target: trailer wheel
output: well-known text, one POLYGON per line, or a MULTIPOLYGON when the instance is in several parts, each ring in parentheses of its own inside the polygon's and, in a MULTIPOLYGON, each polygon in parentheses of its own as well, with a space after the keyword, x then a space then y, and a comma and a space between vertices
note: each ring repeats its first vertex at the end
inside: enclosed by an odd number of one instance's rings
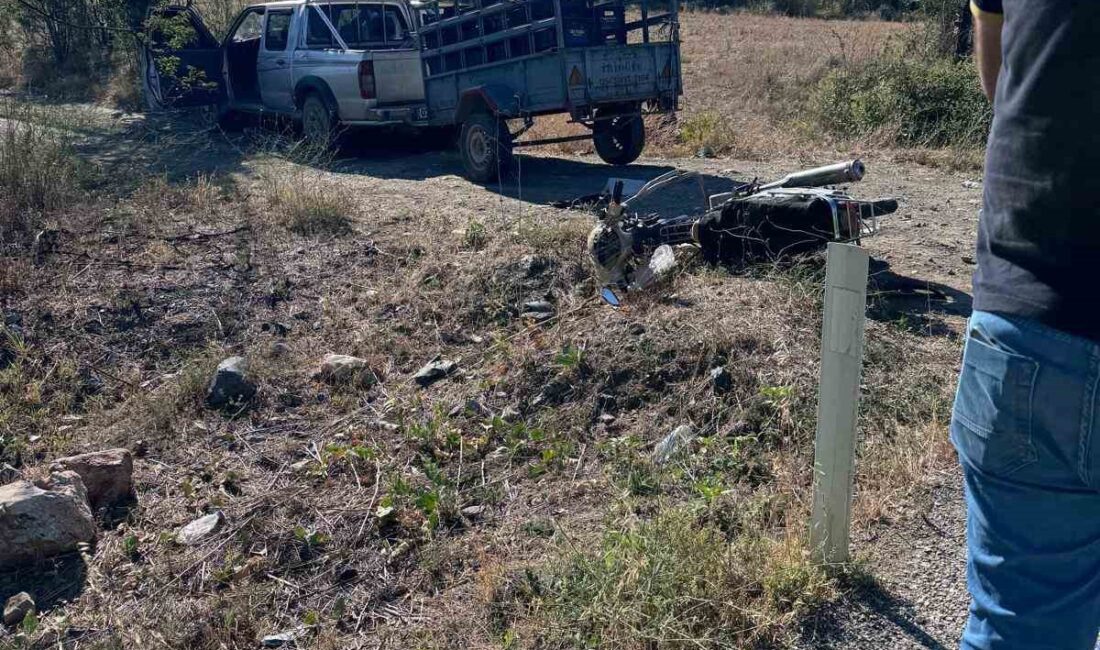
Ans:
POLYGON ((593 143, 596 151, 600 158, 611 165, 627 165, 635 161, 641 154, 645 146, 645 126, 641 114, 626 114, 617 116, 610 120, 597 121, 593 128, 593 143))
POLYGON ((302 105, 302 128, 304 137, 312 143, 328 147, 332 140, 334 135, 334 116, 322 98, 315 91, 306 96, 302 105))
POLYGON ((466 175, 470 180, 479 183, 486 183, 498 179, 502 173, 506 176, 512 166, 512 138, 506 122, 485 113, 479 112, 471 115, 462 125, 459 141, 459 147, 466 175))

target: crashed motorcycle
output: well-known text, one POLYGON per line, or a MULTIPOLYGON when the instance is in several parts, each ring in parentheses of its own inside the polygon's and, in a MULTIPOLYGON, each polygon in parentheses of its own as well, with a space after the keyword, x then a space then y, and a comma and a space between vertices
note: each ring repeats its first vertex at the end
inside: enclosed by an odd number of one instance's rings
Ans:
POLYGON ((652 275, 656 252, 671 260, 671 251, 662 247, 683 244, 695 245, 706 262, 740 267, 767 262, 775 262, 823 249, 830 242, 860 242, 861 238, 878 232, 878 218, 895 212, 899 206, 895 199, 858 200, 843 190, 830 187, 861 181, 866 170, 859 159, 791 174, 779 180, 765 183, 755 180, 737 186, 731 191, 710 196, 704 213, 666 217, 641 214, 630 209, 644 197, 669 186, 699 176, 696 172, 673 170, 646 183, 634 195, 623 199, 623 182, 614 183, 607 204, 599 213, 600 222, 589 235, 588 248, 603 286, 618 288, 639 287, 652 275))

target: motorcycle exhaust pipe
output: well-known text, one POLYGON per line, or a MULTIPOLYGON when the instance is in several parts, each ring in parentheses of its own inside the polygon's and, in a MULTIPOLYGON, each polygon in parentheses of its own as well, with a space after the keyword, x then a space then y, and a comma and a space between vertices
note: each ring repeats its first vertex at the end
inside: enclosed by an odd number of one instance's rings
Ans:
POLYGON ((791 174, 779 180, 760 186, 759 191, 771 189, 793 187, 819 187, 829 185, 861 181, 865 173, 865 166, 859 158, 851 161, 838 163, 791 174))

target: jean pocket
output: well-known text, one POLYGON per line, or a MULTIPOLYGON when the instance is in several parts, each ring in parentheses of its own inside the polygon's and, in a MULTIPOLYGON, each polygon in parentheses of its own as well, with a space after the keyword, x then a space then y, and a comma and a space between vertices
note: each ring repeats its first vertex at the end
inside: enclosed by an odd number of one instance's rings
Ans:
POLYGON ((962 460, 981 471, 996 475, 1008 475, 1037 460, 1038 456, 1031 437, 1032 411, 1032 394, 1039 363, 1027 357, 1008 350, 982 335, 980 331, 972 329, 965 346, 962 368, 951 421, 951 438, 962 460))

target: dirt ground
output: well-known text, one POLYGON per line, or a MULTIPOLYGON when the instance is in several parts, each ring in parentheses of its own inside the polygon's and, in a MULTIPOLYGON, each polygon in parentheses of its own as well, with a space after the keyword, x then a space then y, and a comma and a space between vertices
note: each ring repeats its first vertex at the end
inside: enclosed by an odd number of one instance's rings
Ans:
MULTIPOLYGON (((731 274, 689 264, 670 284, 630 297, 619 311, 600 303, 582 247, 593 216, 547 204, 600 191, 609 176, 649 179, 675 166, 699 171, 707 193, 721 191, 734 179, 765 178, 854 155, 834 150, 768 160, 643 159, 625 170, 608 167, 592 156, 520 155, 516 182, 488 188, 465 181, 455 152, 408 137, 349 137, 335 158, 313 159, 267 144, 263 131, 226 134, 187 123, 127 118, 126 123, 83 138, 78 149, 111 179, 132 179, 133 187, 90 202, 56 222, 57 243, 36 258, 4 257, 4 317, 21 328, 20 393, 8 387, 7 456, 28 477, 54 457, 115 444, 137 452, 138 507, 106 525, 94 553, 3 576, 1 597, 33 583, 44 612, 35 647, 253 647, 266 635, 291 631, 301 647, 568 647, 569 621, 529 604, 559 602, 553 594, 517 597, 517 571, 541 571, 596 546, 604 533, 687 503, 708 521, 770 504, 757 534, 777 545, 802 535, 810 471, 820 276, 731 274), (636 487, 634 469, 668 430, 687 420, 729 455, 745 444, 760 445, 731 468, 706 460, 711 442, 694 448, 673 473, 655 472, 656 489, 636 487), (227 416, 201 408, 201 395, 214 363, 232 353, 252 359, 262 395, 251 410, 227 416), (326 351, 366 357, 377 381, 357 386, 326 386, 310 374, 326 351), (171 534, 196 516, 224 510, 229 526, 203 546, 179 549, 171 534), (458 374, 422 391, 410 376, 438 355, 459 362, 458 374), (729 397, 712 396, 706 372, 721 363, 734 370, 737 386, 729 397), (556 317, 542 325, 520 316, 524 301, 549 299, 556 317), (307 196, 308 206, 288 207, 289 196, 307 196), (749 444, 736 432, 759 425, 749 444)), ((708 643, 810 647, 949 647, 957 635, 965 606, 957 482, 944 428, 965 316, 980 188, 972 176, 914 164, 903 152, 864 155, 869 170, 858 196, 898 196, 901 206, 865 244, 874 257, 855 547, 874 583, 844 584, 813 608, 800 596, 748 621, 762 630, 708 643)), ((698 209, 703 193, 691 184, 664 194, 649 209, 667 213, 698 209)), ((641 647, 638 641, 606 638, 608 647, 641 647)), ((24 643, 7 631, 0 644, 24 643)))

